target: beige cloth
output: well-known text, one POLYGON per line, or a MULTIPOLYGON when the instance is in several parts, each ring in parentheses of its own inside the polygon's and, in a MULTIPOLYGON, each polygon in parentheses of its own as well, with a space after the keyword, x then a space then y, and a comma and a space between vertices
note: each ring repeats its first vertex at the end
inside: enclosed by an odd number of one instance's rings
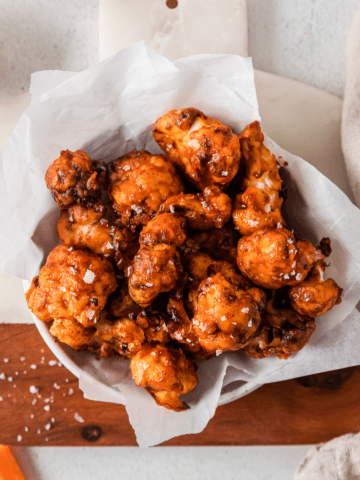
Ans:
POLYGON ((360 433, 358 434, 349 434, 336 438, 329 442, 321 445, 315 446, 310 449, 295 475, 295 480, 360 480, 360 433))
POLYGON ((343 107, 342 132, 342 147, 346 164, 347 172, 351 187, 355 196, 357 205, 360 207, 360 10, 353 23, 348 36, 347 51, 347 76, 343 107))

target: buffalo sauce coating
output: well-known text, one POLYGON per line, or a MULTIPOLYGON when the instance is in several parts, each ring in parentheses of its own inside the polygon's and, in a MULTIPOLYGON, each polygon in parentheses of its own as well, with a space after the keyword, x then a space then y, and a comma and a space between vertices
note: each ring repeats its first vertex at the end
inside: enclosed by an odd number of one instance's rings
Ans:
POLYGON ((41 270, 39 276, 34 278, 29 289, 26 294, 26 298, 29 308, 40 320, 49 321, 55 318, 62 318, 75 319, 85 328, 92 327, 97 323, 100 313, 105 307, 108 297, 116 288, 116 278, 114 270, 110 262, 97 255, 84 250, 72 247, 58 246, 49 254, 46 264, 41 270))
POLYGON ((237 257, 238 266, 241 272, 255 284, 261 287, 269 289, 276 289, 286 286, 295 285, 302 282, 310 271, 315 259, 315 248, 308 240, 296 240, 294 235, 289 230, 282 228, 276 229, 265 229, 257 231, 251 235, 240 239, 238 244, 237 257))
POLYGON ((99 173, 96 168, 97 164, 91 160, 87 154, 80 150, 73 152, 67 151, 61 151, 61 156, 52 163, 47 170, 45 177, 45 181, 55 200, 60 208, 65 209, 77 201, 79 203, 98 198, 101 188, 101 183, 99 180, 99 173))
POLYGON ((257 230, 265 228, 275 228, 284 227, 285 223, 283 219, 280 211, 283 199, 280 196, 282 181, 279 175, 278 168, 275 156, 263 145, 264 137, 259 122, 254 122, 247 126, 239 137, 242 151, 241 166, 240 171, 241 175, 240 184, 241 193, 236 196, 233 206, 232 216, 235 226, 242 235, 250 235, 257 230))
POLYGON ((193 390, 197 384, 197 377, 194 365, 185 355, 182 351, 167 346, 154 344, 150 343, 145 345, 138 354, 131 358, 131 368, 133 379, 138 386, 143 387, 152 395, 158 404, 172 410, 179 411, 185 410, 189 408, 186 403, 180 401, 179 396, 186 394, 193 390))
POLYGON ((230 128, 218 120, 208 117, 200 111, 194 108, 188 108, 180 110, 172 110, 161 117, 153 124, 153 136, 169 160, 176 164, 190 182, 202 191, 207 187, 223 190, 227 187, 238 171, 240 160, 240 145, 238 137, 234 134, 230 128))
POLYGON ((172 163, 166 160, 163 155, 152 155, 148 152, 144 150, 131 152, 112 162, 108 165, 108 194, 114 209, 124 226, 133 225, 145 225, 155 214, 160 206, 167 198, 178 194, 183 191, 183 185, 172 163))

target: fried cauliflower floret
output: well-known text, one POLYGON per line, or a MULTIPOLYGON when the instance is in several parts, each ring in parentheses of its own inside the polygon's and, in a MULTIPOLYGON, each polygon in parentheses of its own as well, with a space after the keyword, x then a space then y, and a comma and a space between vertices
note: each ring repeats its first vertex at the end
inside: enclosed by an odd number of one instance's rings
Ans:
POLYGON ((117 289, 109 298, 107 305, 107 310, 111 317, 120 318, 129 318, 135 320, 138 314, 142 311, 142 307, 133 301, 129 293, 128 286, 126 282, 120 282, 120 283, 117 289))
POLYGON ((264 145, 264 136, 261 130, 260 124, 256 121, 247 126, 240 136, 240 141, 242 153, 241 164, 241 172, 242 174, 240 184, 241 193, 236 196, 233 206, 232 216, 235 226, 242 235, 250 235, 256 231, 265 228, 275 228, 284 227, 285 223, 283 219, 280 211, 283 199, 280 196, 281 186, 282 182, 278 172, 278 168, 275 155, 270 152, 264 145))
POLYGON ((170 335, 169 337, 166 321, 159 312, 155 311, 155 313, 151 307, 146 309, 139 313, 136 319, 136 323, 144 330, 145 335, 148 342, 155 342, 165 344, 170 340, 170 335))
POLYGON ((215 192, 207 188, 200 194, 188 194, 182 193, 176 196, 168 198, 160 208, 159 212, 177 212, 185 218, 189 227, 195 230, 208 230, 216 228, 221 228, 228 222, 231 217, 231 200, 229 196, 224 193, 215 192))
POLYGON ((151 246, 162 243, 170 246, 179 247, 186 241, 186 224, 185 220, 176 214, 164 213, 156 216, 142 229, 139 240, 141 245, 146 246, 151 246))
POLYGON ((93 337, 108 344, 110 348, 119 354, 129 357, 131 357, 141 350, 142 344, 146 342, 146 339, 144 331, 132 318, 122 318, 111 321, 104 315, 96 325, 96 332, 93 337))
POLYGON ((265 320, 260 329, 259 334, 248 343, 244 350, 247 355, 254 358, 263 358, 272 355, 277 355, 280 359, 285 359, 295 352, 303 348, 308 342, 312 334, 315 330, 315 320, 309 317, 300 315, 294 310, 288 307, 274 308, 273 303, 273 298, 268 303, 266 309, 265 320))
POLYGON ((133 379, 138 386, 145 388, 147 392, 151 394, 157 403, 159 405, 178 412, 188 409, 189 407, 186 403, 181 401, 179 397, 192 391, 197 386, 197 377, 194 365, 184 354, 181 350, 177 350, 163 345, 147 344, 131 359, 131 370, 133 379))
POLYGON ((99 180, 99 174, 97 164, 90 159, 86 153, 80 150, 73 152, 67 151, 61 151, 61 156, 52 163, 47 170, 45 177, 46 184, 53 196, 56 202, 61 209, 65 209, 74 203, 83 203, 90 200, 94 200, 99 196, 101 187, 99 180))
POLYGON ((50 330, 50 334, 57 338, 62 342, 68 345, 74 349, 83 349, 87 343, 93 336, 95 332, 95 328, 85 328, 77 321, 73 319, 67 318, 58 318, 53 320, 50 330))
POLYGON ((283 228, 277 229, 265 229, 254 232, 252 235, 243 237, 239 240, 237 252, 238 254, 237 258, 238 266, 243 275, 250 279, 254 284, 267 289, 277 289, 284 286, 292 286, 301 283, 306 277, 311 269, 315 259, 315 248, 308 240, 296 240, 294 234, 283 228))
POLYGON ((252 288, 246 291, 233 285, 224 275, 218 272, 215 276, 207 278, 200 285, 198 291, 198 297, 196 314, 192 320, 194 331, 199 338, 200 345, 207 351, 219 354, 225 351, 234 351, 243 347, 256 332, 261 322, 261 313, 266 304, 266 294, 258 288, 252 288))
POLYGON ((180 259, 180 255, 176 248, 165 244, 158 244, 150 248, 148 247, 141 247, 128 270, 128 282, 130 295, 134 301, 143 307, 149 306, 159 293, 164 292, 168 292, 184 282, 184 274, 180 259))
POLYGON ((26 293, 27 304, 31 311, 42 321, 49 321, 54 318, 77 320, 83 327, 88 328, 94 326, 99 319, 99 315, 105 306, 108 297, 116 288, 116 279, 113 267, 109 261, 85 250, 63 246, 57 246, 48 256, 46 264, 41 270, 39 276, 34 278, 29 289, 26 293))
POLYGON ((186 240, 186 250, 193 251, 200 251, 207 254, 215 260, 223 260, 233 264, 233 265, 237 266, 236 258, 237 256, 237 244, 239 239, 239 235, 232 224, 228 223, 223 227, 219 229, 218 228, 201 232, 197 232, 186 240))
POLYGON ((95 203, 87 206, 77 205, 73 205, 67 210, 63 210, 57 226, 58 234, 63 243, 67 245, 75 245, 79 247, 85 247, 93 252, 110 258, 114 258, 117 251, 126 252, 135 240, 135 235, 128 228, 120 228, 106 218, 106 210, 104 204, 99 200, 95 203))
POLYGON ((167 198, 178 194, 183 191, 183 186, 173 164, 165 159, 164 155, 152 155, 148 152, 144 150, 133 151, 111 162, 108 166, 108 183, 109 181, 108 193, 115 211, 124 226, 146 225, 155 214, 160 206, 167 198))
POLYGON ((238 137, 234 134, 230 128, 218 120, 208 117, 200 111, 194 108, 186 108, 186 109, 170 111, 158 119, 153 126, 154 138, 165 153, 167 158, 177 165, 194 186, 202 190, 207 187, 216 187, 224 190, 238 171, 240 160, 240 145, 238 137))
POLYGON ((208 277, 213 276, 217 273, 222 273, 232 284, 245 290, 253 286, 250 281, 237 271, 232 264, 224 261, 216 261, 208 255, 199 251, 184 254, 182 263, 189 276, 189 281, 187 285, 188 295, 186 304, 188 309, 194 315, 197 309, 198 291, 200 283, 208 277))
POLYGON ((184 220, 180 216, 165 213, 157 216, 147 225, 143 229, 140 235, 140 248, 133 260, 132 264, 127 271, 129 290, 130 295, 134 301, 143 307, 149 306, 156 297, 162 292, 168 292, 176 287, 182 289, 186 281, 186 276, 183 270, 180 260, 180 254, 176 247, 180 247, 186 238, 184 230, 185 224, 184 220))
POLYGON ((184 305, 183 300, 174 296, 170 296, 167 308, 170 318, 167 323, 167 329, 171 338, 175 341, 181 344, 181 348, 192 358, 196 360, 205 360, 212 356, 214 353, 205 351, 199 343, 199 339, 194 330, 193 324, 186 311, 184 305))
POLYGON ((330 238, 323 238, 320 243, 320 247, 315 251, 318 258, 314 264, 310 273, 303 282, 289 289, 289 297, 292 308, 302 315, 311 317, 315 317, 323 315, 337 304, 341 303, 342 290, 332 278, 324 280, 324 271, 327 266, 324 259, 331 254, 330 238))

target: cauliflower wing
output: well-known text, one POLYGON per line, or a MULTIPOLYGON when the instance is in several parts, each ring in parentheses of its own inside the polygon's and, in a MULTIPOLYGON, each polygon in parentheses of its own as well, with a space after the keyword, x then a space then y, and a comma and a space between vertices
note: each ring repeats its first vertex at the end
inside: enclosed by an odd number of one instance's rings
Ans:
POLYGON ((215 187, 224 190, 236 174, 238 170, 240 161, 240 145, 238 137, 234 134, 230 128, 218 120, 208 117, 200 111, 194 108, 186 108, 186 109, 170 111, 158 119, 153 126, 154 138, 165 153, 167 158, 176 164, 190 182, 201 190, 207 187, 215 187))
POLYGON ((160 206, 167 198, 178 194, 183 191, 183 185, 172 163, 166 160, 163 155, 152 155, 148 152, 144 150, 133 151, 108 164, 108 194, 116 213, 120 218, 123 226, 129 226, 146 225, 149 220, 154 216, 160 206))
POLYGON ((45 266, 41 268, 39 276, 34 278, 29 289, 26 293, 27 304, 31 311, 42 321, 49 321, 53 319, 66 319, 77 320, 83 327, 88 328, 93 326, 97 323, 100 313, 104 308, 109 296, 116 288, 116 278, 113 267, 109 261, 85 250, 63 246, 58 246, 49 254, 45 266))
POLYGON ((247 355, 254 358, 263 358, 272 355, 276 355, 282 359, 286 359, 292 354, 303 348, 308 342, 312 334, 315 330, 315 320, 309 317, 299 315, 299 313, 285 305, 279 308, 274 307, 272 298, 267 304, 265 316, 258 335, 249 341, 244 350, 247 355))
POLYGON ((308 240, 297 240, 291 232, 283 228, 276 229, 265 229, 254 232, 252 235, 242 237, 239 241, 237 251, 237 261, 240 271, 256 285, 269 289, 277 289, 284 286, 290 286, 298 284, 303 281, 310 271, 315 259, 315 248, 308 240))
POLYGON ((195 230, 210 230, 216 228, 221 228, 231 219, 231 200, 229 196, 224 193, 216 192, 206 188, 203 193, 191 194, 182 193, 176 196, 168 198, 160 208, 159 212, 177 212, 185 218, 189 227, 195 230))
POLYGON ((145 388, 147 392, 151 394, 157 403, 159 405, 178 412, 188 409, 189 407, 186 403, 181 401, 179 397, 188 393, 196 387, 197 383, 197 377, 194 365, 185 355, 182 351, 162 345, 158 345, 150 343, 144 345, 140 351, 131 359, 131 366, 132 376, 136 384, 141 387, 145 388))
POLYGON ((259 229, 284 227, 285 223, 283 219, 280 211, 283 199, 280 196, 281 186, 282 182, 278 172, 278 168, 275 156, 264 145, 264 136, 261 130, 260 124, 256 121, 247 126, 240 136, 240 141, 242 153, 241 164, 241 174, 240 186, 241 192, 236 197, 233 205, 232 216, 235 226, 242 235, 250 235, 259 229))
POLYGON ((121 228, 106 218, 106 208, 100 200, 95 203, 87 206, 79 205, 73 205, 68 210, 63 210, 57 226, 58 234, 63 244, 70 245, 75 245, 79 247, 85 247, 95 253, 113 259, 118 250, 124 254, 127 252, 136 239, 135 235, 127 228, 121 228))
POLYGON ((47 170, 45 177, 45 181, 56 202, 61 209, 65 209, 74 203, 83 203, 92 200, 96 200, 100 194, 101 187, 100 176, 100 171, 98 163, 92 161, 86 153, 80 150, 73 152, 67 151, 61 151, 60 157, 53 162, 47 170))

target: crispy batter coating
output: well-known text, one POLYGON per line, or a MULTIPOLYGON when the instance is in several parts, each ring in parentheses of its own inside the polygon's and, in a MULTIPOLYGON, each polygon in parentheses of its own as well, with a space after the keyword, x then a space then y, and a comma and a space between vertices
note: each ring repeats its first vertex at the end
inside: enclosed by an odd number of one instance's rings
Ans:
MULTIPOLYGON (((121 355, 130 357, 139 352, 142 346, 146 341, 144 330, 131 318, 119 318, 114 321, 110 321, 105 315, 100 320, 96 325, 96 333, 94 334, 94 338, 98 338, 101 343, 107 343, 111 349, 121 355)), ((106 348, 102 350, 106 352, 106 348)), ((100 357, 102 352, 100 351, 100 357)))
POLYGON ((29 289, 26 293, 26 298, 29 309, 41 320, 48 321, 54 319, 75 319, 85 328, 92 327, 98 321, 100 313, 105 306, 108 297, 116 288, 116 279, 113 267, 109 261, 85 250, 63 246, 57 246, 48 256, 46 264, 41 270, 39 276, 34 278, 29 289))
POLYGON ((168 213, 164 213, 156 216, 142 229, 139 240, 141 245, 146 246, 151 246, 162 243, 170 246, 179 247, 186 241, 186 235, 185 231, 186 227, 186 223, 184 219, 177 214, 168 213))
POLYGON ((139 313, 136 319, 136 323, 144 330, 146 338, 148 342, 155 342, 163 344, 167 343, 170 339, 166 322, 164 318, 156 310, 155 313, 151 307, 139 313))
POLYGON ((282 359, 288 358, 291 354, 300 350, 308 343, 311 335, 315 330, 315 319, 308 317, 299 315, 296 311, 290 308, 274 308, 273 303, 273 298, 268 303, 266 309, 265 320, 258 335, 250 341, 244 350, 247 355, 254 358, 263 358, 272 355, 276 355, 282 359))
POLYGON ((197 383, 197 377, 194 365, 184 354, 181 350, 177 350, 163 345, 147 344, 131 359, 131 366, 132 376, 135 382, 138 386, 143 387, 151 394, 158 405, 180 412, 189 408, 187 404, 179 399, 180 396, 188 393, 196 387, 197 383))
POLYGON ((241 166, 241 171, 242 175, 240 184, 241 192, 236 197, 233 206, 232 216, 235 226, 242 235, 250 235, 257 230, 268 228, 284 227, 285 223, 281 215, 280 211, 283 199, 279 195, 281 188, 282 181, 279 175, 275 155, 270 152, 264 145, 264 136, 261 130, 260 124, 256 121, 247 126, 240 136, 240 141, 242 153, 241 166))
POLYGON ((266 294, 258 288, 251 288, 245 291, 231 283, 224 275, 219 273, 204 280, 199 286, 198 293, 197 311, 192 321, 195 332, 199 338, 200 345, 207 351, 219 354, 225 351, 234 351, 244 347, 257 330, 261 321, 261 313, 266 304, 266 294))
POLYGON ((162 292, 167 292, 175 288, 182 289, 187 279, 186 275, 183 270, 180 260, 180 254, 175 246, 180 246, 185 241, 186 237, 184 231, 184 220, 180 216, 165 213, 157 216, 148 225, 143 228, 140 237, 141 246, 131 265, 127 271, 129 288, 130 295, 135 302, 144 307, 149 306, 156 297, 162 292), (157 243, 163 241, 169 243, 157 243))
POLYGON ((57 338, 62 342, 77 350, 79 349, 83 349, 87 343, 93 336, 95 332, 95 328, 84 328, 79 322, 74 319, 68 318, 58 318, 53 320, 50 330, 50 334, 57 338))
POLYGON ((165 244, 158 244, 151 247, 141 247, 138 253, 134 258, 132 265, 128 269, 128 277, 129 293, 134 301, 143 307, 149 306, 159 293, 164 292, 168 292, 184 282, 184 274, 180 259, 180 255, 176 248, 165 244))
POLYGON ((277 289, 283 286, 291 286, 299 284, 303 281, 310 271, 315 259, 315 248, 308 240, 296 240, 294 234, 283 228, 276 229, 265 229, 257 231, 247 237, 245 236, 240 239, 238 245, 238 255, 237 260, 240 271, 256 285, 264 288, 273 289, 277 289))
POLYGON ((215 260, 224 260, 237 266, 237 244, 239 239, 239 235, 230 222, 223 227, 219 229, 218 228, 201 232, 197 232, 186 240, 186 250, 195 251, 200 251, 207 254, 215 260))
POLYGON ((328 257, 331 253, 330 238, 323 238, 320 243, 320 247, 316 251, 317 261, 315 262, 311 271, 307 278, 300 284, 289 289, 289 296, 291 305, 299 314, 314 317, 323 315, 337 304, 341 303, 342 290, 333 279, 324 280, 323 276, 326 265, 324 258, 328 257))
POLYGON ((124 226, 133 225, 146 225, 150 219, 154 216, 160 206, 167 198, 178 194, 183 191, 183 186, 179 177, 176 172, 173 164, 165 159, 164 155, 152 155, 148 152, 144 150, 133 151, 108 164, 108 179, 109 183, 108 194, 113 204, 114 209, 124 226))
POLYGON ((196 360, 205 360, 213 356, 213 352, 208 352, 203 349, 199 342, 199 339, 194 330, 193 324, 186 311, 184 305, 183 300, 174 296, 170 296, 167 309, 171 319, 167 322, 167 329, 171 338, 175 341, 181 344, 181 348, 192 358, 196 360))
POLYGON ((165 153, 167 158, 176 164, 190 181, 201 190, 207 187, 218 187, 223 191, 237 173, 240 161, 240 145, 238 137, 234 134, 230 128, 218 120, 208 117, 200 111, 194 108, 186 108, 186 109, 170 111, 158 119, 153 126, 154 138, 165 153))
POLYGON ((224 193, 216 192, 207 188, 200 194, 188 194, 182 193, 176 196, 168 198, 164 204, 160 208, 160 212, 177 212, 185 218, 189 227, 195 230, 210 230, 216 228, 221 228, 231 219, 231 200, 229 196, 224 193))
POLYGON ((213 276, 217 273, 221 273, 235 286, 247 290, 253 286, 249 280, 237 271, 231 263, 223 261, 215 261, 208 255, 199 251, 193 251, 183 255, 182 263, 189 276, 189 281, 187 285, 188 292, 186 301, 186 305, 193 317, 195 314, 197 309, 198 293, 199 284, 208 277, 213 276))
POLYGON ((57 226, 58 234, 63 243, 67 245, 74 245, 87 248, 93 252, 106 257, 113 258, 118 250, 124 253, 128 251, 131 246, 135 241, 135 235, 127 228, 120 228, 106 218, 106 210, 104 205, 99 199, 96 203, 85 206, 79 205, 73 205, 67 210, 63 210, 57 226))
POLYGON ((138 314, 142 311, 142 307, 133 301, 129 293, 128 286, 126 282, 121 282, 116 290, 109 298, 107 305, 107 310, 111 317, 120 318, 129 318, 135 320, 138 314))
POLYGON ((85 152, 78 150, 74 152, 67 151, 61 151, 61 156, 52 163, 47 170, 45 177, 46 183, 60 209, 66 209, 75 202, 81 203, 96 199, 100 195, 101 184, 99 180, 99 173, 98 164, 92 161, 85 152))

